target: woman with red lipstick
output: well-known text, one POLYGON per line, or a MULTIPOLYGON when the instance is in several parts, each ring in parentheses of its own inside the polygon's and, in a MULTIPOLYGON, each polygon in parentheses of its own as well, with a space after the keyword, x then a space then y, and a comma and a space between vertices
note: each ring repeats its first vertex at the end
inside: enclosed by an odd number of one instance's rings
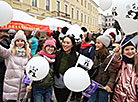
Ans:
POLYGON ((54 86, 54 91, 56 98, 57 102, 66 102, 69 96, 71 91, 66 87, 63 81, 63 76, 66 71, 70 68, 75 66, 77 59, 77 55, 74 49, 75 44, 75 40, 73 35, 66 35, 63 37, 62 48, 62 49, 58 51, 57 51, 54 67, 54 71, 55 75, 54 77, 55 81, 54 86))

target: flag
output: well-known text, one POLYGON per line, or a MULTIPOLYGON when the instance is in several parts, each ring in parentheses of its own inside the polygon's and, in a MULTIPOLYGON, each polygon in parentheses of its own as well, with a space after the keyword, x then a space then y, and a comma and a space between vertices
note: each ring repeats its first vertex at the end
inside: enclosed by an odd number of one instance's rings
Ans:
POLYGON ((132 45, 136 45, 138 42, 138 35, 134 37, 131 39, 131 42, 134 44, 132 45))
POLYGON ((26 73, 25 72, 22 80, 22 82, 29 85, 32 81, 31 82, 30 77, 29 79, 26 73))
POLYGON ((34 36, 35 35, 37 31, 31 31, 33 32, 30 34, 34 36))
POLYGON ((82 95, 88 98, 90 98, 91 95, 95 92, 98 87, 98 83, 92 80, 91 84, 89 86, 85 91, 85 92, 82 93, 82 95))

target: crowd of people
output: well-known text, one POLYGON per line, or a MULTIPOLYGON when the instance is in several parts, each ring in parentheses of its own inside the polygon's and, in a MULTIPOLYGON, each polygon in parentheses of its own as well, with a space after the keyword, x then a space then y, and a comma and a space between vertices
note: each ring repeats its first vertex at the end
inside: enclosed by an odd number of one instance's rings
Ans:
POLYGON ((75 100, 79 102, 109 102, 109 94, 110 96, 110 102, 138 102, 138 56, 135 44, 131 42, 129 37, 124 37, 122 44, 126 44, 123 47, 119 44, 113 48, 112 45, 114 43, 116 35, 112 32, 107 35, 97 34, 95 39, 93 34, 87 31, 87 29, 82 29, 84 33, 80 37, 83 41, 76 45, 75 36, 72 34, 66 34, 68 27, 64 27, 61 32, 57 31, 50 33, 49 37, 45 38, 46 37, 39 38, 35 34, 27 36, 23 30, 16 31, 14 30, 10 30, 6 33, 7 32, 0 32, 0 102, 11 102, 22 101, 24 97, 26 92, 31 93, 31 102, 52 102, 53 91, 57 102, 68 102, 70 94, 72 94, 70 100, 71 101, 75 100), (63 81, 64 73, 70 68, 75 66, 78 58, 80 54, 81 54, 91 59, 94 63, 91 69, 83 68, 89 75, 91 80, 93 80, 103 86, 103 88, 99 87, 96 90, 90 97, 91 98, 82 97, 82 92, 73 92, 67 88, 63 81), (37 81, 33 81, 32 86, 30 86, 22 81, 25 73, 25 69, 27 64, 30 59, 37 56, 40 56, 44 58, 49 62, 50 68, 49 72, 47 76, 41 80, 37 81), (113 55, 114 56, 113 60, 105 72, 105 69, 109 62, 113 55), (111 56, 109 49, 109 47, 111 51, 111 47, 114 54, 111 56))

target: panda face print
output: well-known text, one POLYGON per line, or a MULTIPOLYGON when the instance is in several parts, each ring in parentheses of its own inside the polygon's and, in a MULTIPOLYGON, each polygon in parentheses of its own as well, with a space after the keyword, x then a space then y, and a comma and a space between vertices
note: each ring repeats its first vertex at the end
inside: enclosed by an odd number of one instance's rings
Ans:
POLYGON ((134 20, 138 20, 138 5, 135 3, 131 4, 133 5, 127 5, 126 7, 127 11, 126 18, 130 18, 134 20))
POLYGON ((30 66, 30 69, 28 73, 29 74, 33 77, 36 78, 37 76, 36 77, 38 70, 39 69, 35 66, 30 66))

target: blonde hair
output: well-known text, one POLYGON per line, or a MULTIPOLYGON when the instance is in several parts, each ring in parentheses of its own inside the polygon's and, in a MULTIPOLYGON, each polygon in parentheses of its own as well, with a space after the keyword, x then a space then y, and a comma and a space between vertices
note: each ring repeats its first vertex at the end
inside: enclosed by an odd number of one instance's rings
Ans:
MULTIPOLYGON (((31 50, 30 49, 28 45, 27 46, 26 41, 24 46, 25 50, 25 54, 28 55, 29 55, 31 50)), ((14 45, 12 49, 12 55, 15 55, 17 52, 17 48, 15 44, 14 45)), ((15 40, 14 44, 16 42, 15 40)))

